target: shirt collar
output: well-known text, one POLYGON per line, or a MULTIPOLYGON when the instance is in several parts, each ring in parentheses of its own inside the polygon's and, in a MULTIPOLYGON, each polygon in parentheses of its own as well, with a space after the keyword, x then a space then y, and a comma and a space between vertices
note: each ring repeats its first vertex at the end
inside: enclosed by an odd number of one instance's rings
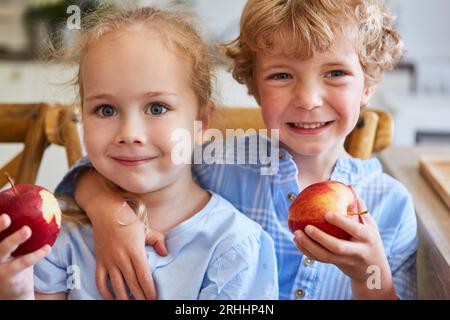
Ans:
MULTIPOLYGON (((340 181, 341 182, 350 185, 354 185, 361 180, 361 175, 368 175, 382 172, 382 167, 378 159, 374 158, 364 160, 347 156, 340 156, 337 160, 330 177, 330 180, 340 181)), ((288 174, 293 174, 297 175, 298 169, 291 154, 284 148, 280 147, 280 155, 279 159, 280 167, 279 174, 285 176, 288 174)))

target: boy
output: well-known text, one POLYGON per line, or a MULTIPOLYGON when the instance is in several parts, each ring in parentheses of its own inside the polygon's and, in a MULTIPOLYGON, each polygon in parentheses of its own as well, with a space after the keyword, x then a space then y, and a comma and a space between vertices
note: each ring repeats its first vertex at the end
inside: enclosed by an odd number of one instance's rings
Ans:
MULTIPOLYGON (((381 166, 377 159, 363 160, 351 158, 344 149, 344 139, 356 125, 361 109, 367 106, 384 71, 393 67, 402 55, 401 41, 392 24, 392 19, 381 0, 360 1, 304 0, 249 0, 243 12, 239 37, 227 47, 226 54, 234 60, 233 73, 236 80, 246 85, 261 107, 267 129, 279 129, 280 143, 280 160, 278 173, 271 176, 262 176, 255 166, 218 164, 196 166, 193 171, 202 186, 222 195, 245 214, 262 225, 272 237, 276 247, 281 299, 412 299, 416 298, 415 257, 417 249, 416 220, 412 200, 408 192, 401 184, 382 172, 381 166), (350 184, 364 201, 359 201, 360 212, 367 208, 371 214, 365 217, 363 225, 331 213, 327 220, 353 235, 350 241, 336 239, 311 226, 295 233, 294 241, 287 225, 287 214, 290 204, 298 193, 311 184, 328 179, 350 184)), ((124 201, 101 189, 98 174, 89 171, 77 179, 75 198, 91 219, 97 235, 97 246, 102 248, 102 254, 97 257, 98 285, 105 288, 105 279, 110 270, 121 269, 127 280, 149 279, 150 275, 142 268, 130 270, 123 261, 133 260, 141 262, 146 258, 136 253, 142 244, 133 239, 133 234, 145 232, 137 223, 122 228, 106 214, 120 207, 124 201), (113 248, 111 238, 117 239, 113 248)), ((58 192, 71 194, 77 170, 72 170, 58 192)), ((85 158, 78 168, 89 163, 85 158)), ((143 280, 140 285, 148 286, 143 280)))

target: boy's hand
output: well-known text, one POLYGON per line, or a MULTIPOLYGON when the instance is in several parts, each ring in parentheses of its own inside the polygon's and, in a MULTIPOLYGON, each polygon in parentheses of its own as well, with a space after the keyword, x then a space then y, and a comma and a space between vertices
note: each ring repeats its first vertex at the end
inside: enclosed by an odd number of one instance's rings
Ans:
POLYGON ((107 287, 108 275, 116 298, 125 300, 129 299, 125 285, 127 284, 135 299, 141 300, 146 299, 157 299, 156 291, 147 258, 145 244, 152 245, 157 253, 161 255, 167 255, 163 234, 159 232, 145 229, 143 224, 138 218, 130 207, 125 203, 119 204, 115 202, 101 204, 98 208, 90 208, 91 215, 96 214, 98 218, 92 220, 94 231, 94 237, 96 248, 96 281, 98 289, 105 299, 114 299, 114 296, 107 287), (117 220, 111 218, 111 213, 108 219, 99 219, 105 215, 97 213, 104 211, 117 212, 117 220))
MULTIPOLYGON (((298 229, 295 233, 294 241, 301 252, 305 255, 313 259, 321 262, 334 264, 342 270, 352 281, 352 289, 354 298, 368 299, 370 298, 381 299, 396 298, 393 287, 391 271, 385 254, 383 244, 375 220, 369 215, 363 215, 362 217, 364 224, 359 223, 340 214, 332 213, 327 213, 325 217, 328 222, 337 226, 351 235, 352 237, 350 241, 342 240, 334 237, 311 225, 307 226, 304 233, 298 229), (370 275, 368 271, 369 266, 376 266, 380 273, 380 278, 381 289, 372 291, 366 283, 370 275)), ((358 197, 358 206, 359 212, 368 210, 362 200, 358 197)))
POLYGON ((75 199, 78 205, 86 212, 93 226, 96 251, 96 283, 100 292, 105 299, 113 299, 114 295, 109 290, 107 284, 108 277, 110 278, 115 297, 119 299, 129 299, 125 286, 125 281, 135 299, 156 299, 156 292, 152 276, 146 255, 145 244, 152 245, 158 254, 167 255, 163 233, 147 231, 132 209, 126 203, 123 198, 108 189, 104 188, 104 178, 94 170, 86 170, 77 179, 75 194, 75 199))
MULTIPOLYGON (((0 242, 0 300, 7 299, 34 299, 33 265, 45 257, 50 252, 51 248, 48 244, 35 251, 17 258, 10 255, 14 252, 20 244, 24 243, 31 235, 31 229, 25 226, 12 234, 0 242)), ((11 224, 11 220, 7 214, 0 214, 0 233, 8 228, 11 224)))

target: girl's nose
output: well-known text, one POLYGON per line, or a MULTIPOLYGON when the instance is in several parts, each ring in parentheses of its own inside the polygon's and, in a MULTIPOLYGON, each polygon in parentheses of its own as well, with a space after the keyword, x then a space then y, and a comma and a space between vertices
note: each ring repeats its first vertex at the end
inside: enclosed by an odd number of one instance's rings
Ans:
POLYGON ((300 108, 307 110, 311 110, 318 107, 322 107, 322 94, 320 86, 313 81, 298 83, 295 88, 295 107, 300 108))
POLYGON ((120 127, 116 136, 116 144, 129 145, 135 144, 142 145, 146 144, 146 132, 143 125, 139 120, 135 119, 135 120, 131 119, 127 119, 122 122, 120 127))

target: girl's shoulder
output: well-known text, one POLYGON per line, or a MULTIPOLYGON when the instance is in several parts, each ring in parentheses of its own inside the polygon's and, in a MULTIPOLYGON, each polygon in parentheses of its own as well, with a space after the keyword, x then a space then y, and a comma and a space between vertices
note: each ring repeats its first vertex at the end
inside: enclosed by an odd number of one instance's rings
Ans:
POLYGON ((247 217, 237 209, 228 201, 217 193, 211 192, 211 198, 204 208, 187 220, 183 222, 174 228, 165 236, 169 247, 169 252, 176 256, 188 248, 193 252, 203 251, 209 262, 209 265, 217 261, 229 260, 230 257, 241 256, 250 261, 254 261, 261 251, 270 254, 274 253, 273 243, 270 237, 262 228, 259 224, 247 217))
POLYGON ((211 194, 211 198, 204 208, 200 210, 197 214, 182 223, 171 230, 167 236, 168 241, 174 238, 189 240, 190 242, 203 241, 207 241, 214 250, 224 250, 250 238, 258 239, 265 232, 259 224, 246 216, 222 196, 210 190, 207 191, 211 194))
POLYGON ((218 194, 212 193, 214 198, 216 199, 216 204, 214 208, 211 212, 210 219, 213 225, 213 228, 218 236, 217 241, 218 245, 216 251, 216 256, 220 256, 221 252, 225 252, 232 249, 238 250, 245 252, 253 250, 256 248, 266 244, 267 241, 271 242, 270 236, 263 229, 259 224, 251 219, 241 212, 228 201, 218 194))
POLYGON ((62 224, 59 232, 58 239, 61 239, 63 241, 73 241, 79 239, 84 239, 87 237, 92 236, 92 232, 93 233, 91 224, 87 223, 78 223, 78 222, 63 218, 62 224))
POLYGON ((74 222, 70 221, 64 221, 64 218, 57 238, 55 242, 52 246, 52 250, 50 256, 55 259, 61 262, 61 264, 71 264, 70 258, 73 257, 72 253, 78 252, 82 249, 84 250, 87 248, 93 248, 93 239, 92 226, 89 224, 78 224, 74 222))
POLYGON ((208 238, 223 239, 229 237, 238 238, 263 231, 260 225, 246 216, 241 212, 227 200, 217 193, 208 189, 207 191, 211 194, 211 198, 203 208, 192 217, 171 230, 168 236, 171 237, 178 236, 178 234, 193 233, 197 232, 208 235, 208 238))

